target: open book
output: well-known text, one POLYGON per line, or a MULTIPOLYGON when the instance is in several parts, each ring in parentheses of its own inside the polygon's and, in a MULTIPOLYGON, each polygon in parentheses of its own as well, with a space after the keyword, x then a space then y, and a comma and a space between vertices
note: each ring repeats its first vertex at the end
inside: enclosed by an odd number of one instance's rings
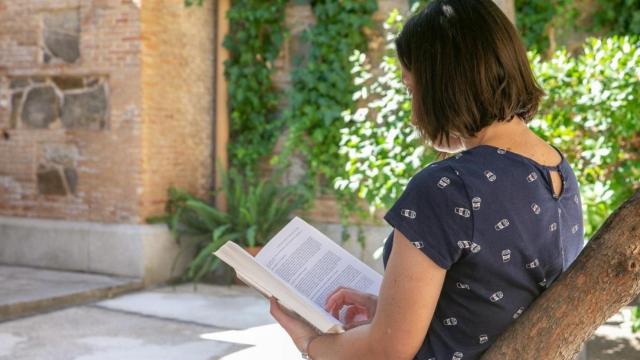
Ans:
POLYGON ((322 233, 299 217, 295 217, 264 246, 255 258, 235 243, 228 242, 213 253, 236 270, 238 278, 268 297, 273 295, 286 308, 298 314, 323 333, 339 333, 344 332, 343 324, 324 309, 325 300, 337 288, 342 286, 377 295, 382 281, 382 276, 355 257, 322 233))

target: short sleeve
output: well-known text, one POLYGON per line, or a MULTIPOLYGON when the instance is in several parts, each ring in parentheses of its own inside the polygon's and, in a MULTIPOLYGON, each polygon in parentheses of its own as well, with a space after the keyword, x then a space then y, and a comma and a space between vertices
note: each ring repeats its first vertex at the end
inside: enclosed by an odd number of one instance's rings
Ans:
POLYGON ((447 270, 460 259, 465 249, 470 250, 477 245, 472 243, 473 229, 473 211, 464 182, 453 168, 444 164, 439 164, 426 167, 412 177, 402 194, 384 216, 385 220, 393 227, 397 229, 415 246, 439 266, 447 270))

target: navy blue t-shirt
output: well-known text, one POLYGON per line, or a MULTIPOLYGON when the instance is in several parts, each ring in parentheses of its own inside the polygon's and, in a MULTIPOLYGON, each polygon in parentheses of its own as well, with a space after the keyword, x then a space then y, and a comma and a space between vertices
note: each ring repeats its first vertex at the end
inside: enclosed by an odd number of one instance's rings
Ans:
MULTIPOLYGON (((469 360, 479 358, 505 329, 527 309, 530 304, 570 266, 584 246, 582 209, 578 183, 571 166, 561 152, 556 148, 563 160, 556 166, 542 165, 530 158, 492 145, 482 144, 466 150, 446 159, 432 163, 412 177, 403 193, 383 218, 392 226, 398 229, 416 247, 437 264, 447 270, 442 290, 430 325, 424 341, 415 359, 424 360, 469 360), (559 170, 563 185, 558 197, 554 194, 549 170, 559 170)), ((383 261, 385 268, 392 248, 393 231, 384 243, 383 261)))

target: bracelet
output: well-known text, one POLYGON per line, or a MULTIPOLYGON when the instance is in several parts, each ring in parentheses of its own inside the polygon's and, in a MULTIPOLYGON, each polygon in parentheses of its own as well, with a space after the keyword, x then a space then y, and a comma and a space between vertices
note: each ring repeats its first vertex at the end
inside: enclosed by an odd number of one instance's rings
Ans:
POLYGON ((302 359, 312 360, 309 354, 309 349, 311 342, 320 336, 322 335, 315 335, 308 340, 304 349, 301 353, 302 359))

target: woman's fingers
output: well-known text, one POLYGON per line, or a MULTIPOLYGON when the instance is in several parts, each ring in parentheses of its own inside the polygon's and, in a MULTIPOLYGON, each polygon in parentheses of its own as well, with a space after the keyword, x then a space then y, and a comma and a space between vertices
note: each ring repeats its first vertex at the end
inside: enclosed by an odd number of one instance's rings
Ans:
POLYGON ((358 305, 352 305, 347 308, 345 315, 345 319, 344 323, 348 325, 356 321, 364 321, 369 319, 369 313, 366 307, 358 305))
POLYGON ((357 305, 367 306, 368 298, 366 294, 358 292, 359 291, 347 288, 340 288, 327 298, 325 305, 325 309, 329 310, 335 307, 342 308, 342 306, 346 305, 359 304, 357 305))
POLYGON ((325 303, 325 309, 329 309, 333 306, 332 302, 334 302, 336 297, 336 294, 341 293, 348 289, 348 288, 341 286, 337 288, 326 298, 325 303))

